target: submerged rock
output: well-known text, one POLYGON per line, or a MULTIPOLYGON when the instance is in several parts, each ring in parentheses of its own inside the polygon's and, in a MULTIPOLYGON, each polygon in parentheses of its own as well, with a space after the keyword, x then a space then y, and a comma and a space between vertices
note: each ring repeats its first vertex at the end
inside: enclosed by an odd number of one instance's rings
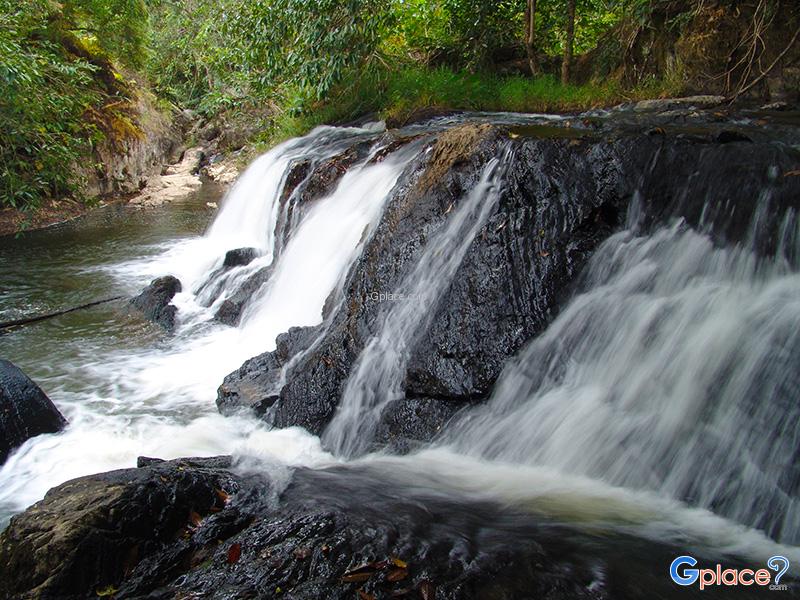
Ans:
POLYGON ((40 434, 55 433, 63 429, 67 422, 52 402, 40 388, 16 366, 8 361, 0 359, 0 466, 4 463, 12 451, 27 440, 40 434))
POLYGON ((254 273, 230 296, 221 303, 215 314, 214 319, 217 321, 230 326, 237 326, 244 310, 256 293, 269 279, 272 276, 273 268, 271 264, 258 270, 254 273))
POLYGON ((225 256, 223 263, 223 268, 228 268, 228 269, 240 266, 246 266, 258 256, 258 250, 255 248, 246 247, 228 251, 225 256))
MULTIPOLYGON (((198 302, 207 307, 215 303, 224 292, 230 283, 231 273, 234 269, 247 266, 259 256, 260 252, 255 248, 246 247, 228 251, 225 255, 221 266, 209 274, 193 291, 198 302)), ((246 302, 267 278, 271 271, 271 267, 265 267, 250 276, 249 280, 242 285, 235 295, 241 299, 236 311, 223 307, 217 314, 223 317, 216 319, 227 324, 235 325, 246 302), (261 275, 267 275, 261 280, 261 275)))
POLYGON ((725 96, 709 95, 699 95, 686 97, 644 100, 637 102, 634 106, 634 110, 639 112, 652 111, 662 111, 680 108, 712 108, 723 104, 726 100, 725 96))
POLYGON ((174 331, 177 308, 171 302, 175 295, 181 291, 182 287, 180 281, 173 276, 164 276, 154 280, 136 297, 131 300, 130 306, 139 311, 149 320, 170 332, 174 331))

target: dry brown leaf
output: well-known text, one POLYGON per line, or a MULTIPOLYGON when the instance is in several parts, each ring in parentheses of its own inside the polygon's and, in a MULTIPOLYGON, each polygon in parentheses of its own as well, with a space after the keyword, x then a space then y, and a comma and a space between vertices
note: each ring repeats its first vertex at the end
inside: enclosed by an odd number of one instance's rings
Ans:
POLYGON ((362 572, 360 573, 345 574, 341 579, 341 583, 362 583, 368 581, 374 572, 362 572))
POLYGON ((407 569, 408 567, 408 563, 399 558, 395 557, 391 557, 390 562, 395 566, 401 569, 407 569))
POLYGON ((387 576, 387 581, 391 582, 395 582, 400 581, 404 579, 409 575, 407 569, 397 568, 390 571, 387 576))
POLYGON ((242 551, 240 542, 235 544, 231 545, 228 551, 227 558, 228 564, 234 564, 238 562, 241 556, 241 551, 242 551))
POLYGON ((227 505, 230 499, 230 495, 226 492, 224 490, 218 489, 215 488, 214 491, 217 497, 222 503, 223 505, 227 505))
POLYGON ((431 582, 426 580, 419 583, 419 590, 422 600, 434 600, 436 593, 436 586, 431 582))
POLYGON ((202 519, 201 515, 196 512, 192 510, 189 514, 189 521, 193 528, 197 528, 201 525, 202 519))
POLYGON ((375 596, 372 596, 374 595, 368 593, 361 589, 358 590, 358 593, 361 600, 375 600, 375 596))
POLYGON ((293 551, 293 555, 296 559, 301 560, 305 560, 310 556, 312 552, 310 548, 305 547, 303 548, 297 548, 293 551))

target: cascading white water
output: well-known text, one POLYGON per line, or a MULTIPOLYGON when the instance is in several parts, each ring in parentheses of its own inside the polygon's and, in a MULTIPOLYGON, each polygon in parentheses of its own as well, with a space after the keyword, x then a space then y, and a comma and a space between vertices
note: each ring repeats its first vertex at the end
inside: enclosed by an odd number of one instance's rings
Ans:
POLYGON ((236 453, 275 459, 285 463, 310 465, 329 460, 318 439, 299 429, 272 431, 262 422, 252 418, 219 416, 214 401, 221 379, 250 357, 275 348, 275 337, 291 327, 320 323, 325 299, 339 283, 377 222, 392 188, 415 151, 399 152, 379 162, 354 166, 328 196, 317 200, 304 211, 287 245, 277 257, 274 231, 288 168, 298 159, 317 161, 330 157, 361 140, 374 139, 379 129, 319 128, 306 137, 283 144, 256 161, 224 200, 220 214, 205 236, 168 243, 153 256, 96 267, 97 272, 113 276, 121 287, 134 293, 153 277, 170 273, 182 279, 184 291, 174 299, 179 308, 179 323, 175 336, 157 345, 128 345, 123 337, 109 347, 87 347, 77 339, 78 356, 72 355, 59 367, 65 374, 40 382, 71 423, 62 434, 39 436, 28 441, 0 468, 0 520, 41 498, 47 489, 73 477, 135 465, 137 455, 147 455, 165 458, 236 453), (263 255, 248 266, 235 269, 226 281, 222 300, 257 269, 274 261, 272 277, 254 298, 239 328, 224 327, 211 321, 216 304, 207 307, 194 292, 221 265, 226 251, 246 246, 258 248, 263 255))
POLYGON ((338 455, 353 456, 366 450, 383 411, 390 402, 403 396, 402 385, 409 353, 419 333, 424 332, 470 245, 496 206, 508 157, 504 154, 501 158, 489 160, 479 181, 455 209, 441 228, 427 243, 420 258, 398 289, 377 291, 378 298, 391 292, 393 305, 385 314, 378 332, 366 345, 348 381, 337 411, 324 436, 325 443, 338 455))
MULTIPOLYGON (((593 256, 585 277, 583 292, 567 305, 555 322, 504 371, 489 403, 466 413, 446 434, 442 443, 455 452, 502 464, 547 467, 570 476, 584 476, 631 489, 653 490, 663 497, 679 499, 768 532, 774 539, 794 544, 800 540, 800 507, 796 488, 800 409, 794 396, 800 387, 800 276, 782 259, 759 259, 747 249, 716 249, 710 238, 678 224, 646 236, 624 231, 607 240, 593 256)), ((797 231, 797 219, 790 212, 784 231, 797 231)))
POLYGON ((203 273, 183 284, 185 292, 176 296, 180 329, 188 334, 173 351, 152 356, 152 364, 140 372, 144 381, 158 384, 157 393, 190 394, 192 398, 214 399, 216 389, 226 375, 237 368, 247 359, 275 348, 276 337, 294 326, 315 325, 321 321, 324 302, 357 256, 357 249, 377 223, 388 195, 413 155, 413 151, 398 152, 381 162, 357 165, 347 172, 329 195, 316 201, 304 215, 286 246, 275 260, 270 278, 252 298, 238 328, 208 327, 216 307, 255 271, 270 264, 280 241, 273 235, 287 169, 298 156, 320 160, 352 144, 361 137, 374 134, 371 130, 320 128, 305 138, 294 141, 278 152, 268 154, 268 158, 284 170, 264 166, 259 159, 254 165, 255 173, 246 173, 243 178, 247 185, 236 187, 225 201, 219 218, 204 238, 189 241, 155 260, 157 267, 147 266, 151 273, 186 273, 197 261, 196 247, 213 247, 214 261, 207 261, 203 273), (248 205, 261 212, 263 202, 270 204, 268 224, 271 230, 262 232, 262 238, 272 245, 272 250, 249 265, 235 269, 227 274, 226 288, 216 301, 208 307, 192 291, 220 266, 225 252, 242 246, 236 231, 250 229, 248 205), (252 178, 263 177, 261 188, 270 189, 270 194, 252 195, 257 187, 252 178))
MULTIPOLYGON (((688 534, 724 551, 775 553, 774 545, 753 527, 765 529, 772 537, 795 545, 800 537, 796 471, 799 409, 791 400, 797 381, 800 281, 796 271, 780 260, 758 259, 746 249, 719 249, 704 235, 677 226, 646 235, 626 230, 605 242, 590 263, 581 293, 564 308, 561 316, 506 369, 490 402, 465 413, 432 448, 407 457, 368 456, 362 459, 414 484, 484 495, 576 520, 619 523, 651 537, 688 534)), ((32 438, 0 468, 0 518, 39 499, 48 488, 70 477, 133 465, 136 455, 169 457, 231 453, 311 466, 333 462, 316 438, 298 429, 272 431, 255 419, 219 416, 212 400, 222 378, 249 357, 274 348, 276 336, 292 326, 319 324, 324 301, 342 279, 376 224, 393 187, 417 148, 393 154, 377 165, 366 161, 352 168, 328 197, 319 199, 292 224, 290 241, 278 251, 274 231, 287 214, 281 203, 287 171, 295 160, 322 160, 358 140, 374 138, 375 130, 323 128, 279 147, 254 163, 230 194, 207 236, 169 243, 155 257, 102 266, 132 293, 154 276, 172 273, 184 282, 176 337, 159 345, 127 346, 123 335, 101 357, 80 348, 44 386, 72 423, 63 434, 32 438), (270 264, 273 271, 244 314, 239 329, 211 323, 215 308, 253 273, 270 264), (226 251, 247 246, 258 248, 261 257, 226 274, 217 300, 196 291, 221 264, 226 251)), ((385 406, 401 394, 408 351, 429 323, 470 244, 495 207, 503 180, 503 160, 490 162, 479 184, 451 212, 399 289, 374 291, 405 295, 388 306, 349 380, 339 411, 325 435, 327 445, 346 457, 363 452, 385 406)), ((781 231, 779 254, 798 256, 798 216, 789 212, 781 231)), ((794 560, 800 551, 779 549, 794 560)))

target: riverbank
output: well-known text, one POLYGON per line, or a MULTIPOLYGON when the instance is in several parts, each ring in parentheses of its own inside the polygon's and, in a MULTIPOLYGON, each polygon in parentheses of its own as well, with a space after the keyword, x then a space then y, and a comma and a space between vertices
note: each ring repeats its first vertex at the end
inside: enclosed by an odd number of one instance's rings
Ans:
MULTIPOLYGON (((96 210, 116 204, 129 204, 145 209, 156 207, 170 202, 181 201, 197 192, 202 185, 204 176, 216 182, 226 185, 230 184, 239 172, 232 164, 225 163, 225 168, 205 169, 200 173, 205 152, 201 147, 194 147, 184 151, 179 161, 159 166, 156 170, 156 174, 149 176, 140 192, 117 195, 111 195, 88 201, 81 201, 68 198, 60 200, 48 200, 35 210, 24 210, 5 208, 0 210, 0 235, 14 235, 61 225, 81 218, 96 210)), ((206 208, 215 208, 214 203, 206 208)))

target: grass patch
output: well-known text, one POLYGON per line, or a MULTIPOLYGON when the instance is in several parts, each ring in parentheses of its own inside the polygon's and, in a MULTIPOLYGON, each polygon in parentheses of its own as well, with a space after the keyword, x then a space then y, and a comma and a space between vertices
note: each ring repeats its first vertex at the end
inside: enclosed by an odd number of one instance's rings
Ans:
POLYGON ((289 90, 276 101, 277 110, 270 125, 255 140, 256 150, 261 150, 292 137, 303 135, 320 124, 341 124, 371 112, 383 119, 405 120, 416 111, 427 108, 482 111, 533 112, 571 112, 612 105, 621 102, 661 96, 668 91, 666 84, 651 82, 645 87, 633 90, 624 90, 615 82, 579 85, 564 85, 554 77, 545 75, 537 78, 454 71, 446 68, 407 67, 390 71, 386 69, 370 71, 339 86, 325 102, 305 103, 300 92, 289 90))
POLYGON ((391 76, 387 83, 388 102, 384 108, 386 115, 397 117, 421 108, 434 106, 465 110, 527 112, 566 112, 606 105, 620 97, 617 87, 612 84, 601 86, 590 84, 578 86, 562 84, 550 75, 534 78, 519 76, 499 76, 491 74, 455 72, 443 68, 430 70, 416 68, 403 70, 391 76))

